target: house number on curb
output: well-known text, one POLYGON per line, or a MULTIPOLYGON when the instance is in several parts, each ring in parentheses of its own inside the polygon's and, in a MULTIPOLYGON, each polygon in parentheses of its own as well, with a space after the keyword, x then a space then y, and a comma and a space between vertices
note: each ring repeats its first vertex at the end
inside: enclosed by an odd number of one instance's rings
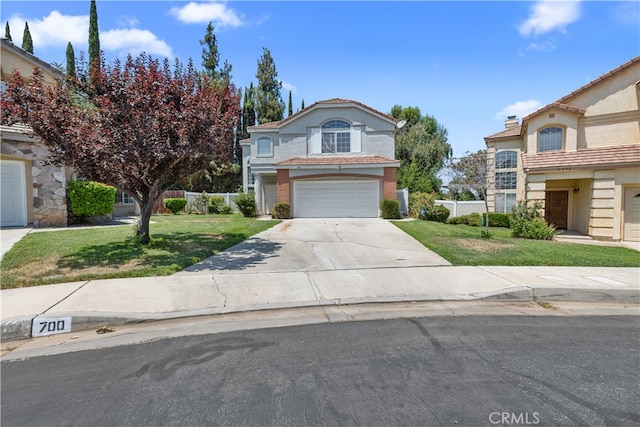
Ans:
POLYGON ((32 322, 32 337, 36 337, 71 332, 71 317, 62 317, 60 318, 35 318, 32 322))

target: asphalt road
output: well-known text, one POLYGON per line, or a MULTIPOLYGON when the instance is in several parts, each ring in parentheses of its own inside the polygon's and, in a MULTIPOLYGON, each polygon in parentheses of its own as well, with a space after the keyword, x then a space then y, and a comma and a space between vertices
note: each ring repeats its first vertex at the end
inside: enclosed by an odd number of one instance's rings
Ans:
POLYGON ((369 426, 614 425, 640 425, 640 340, 637 316, 594 317, 439 317, 311 325, 166 339, 143 344, 64 354, 2 363, 2 426, 109 425, 157 425, 296 426, 319 425, 369 426))

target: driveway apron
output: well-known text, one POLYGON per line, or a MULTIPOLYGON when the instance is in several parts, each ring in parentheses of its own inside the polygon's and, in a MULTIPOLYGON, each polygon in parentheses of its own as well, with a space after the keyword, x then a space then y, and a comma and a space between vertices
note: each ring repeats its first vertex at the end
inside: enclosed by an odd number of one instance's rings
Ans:
POLYGON ((451 265, 448 261, 431 251, 388 221, 381 219, 299 219, 287 220, 239 244, 188 268, 179 274, 217 272, 226 271, 236 273, 302 272, 336 270, 351 270, 381 268, 439 266, 451 265))

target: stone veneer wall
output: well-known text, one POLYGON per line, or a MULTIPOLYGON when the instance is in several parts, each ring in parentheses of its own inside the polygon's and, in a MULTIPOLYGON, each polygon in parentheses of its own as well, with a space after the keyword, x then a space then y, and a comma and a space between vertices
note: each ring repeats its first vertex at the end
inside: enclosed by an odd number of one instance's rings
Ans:
POLYGON ((33 198, 32 204, 33 210, 33 227, 37 228, 57 226, 63 227, 67 225, 67 207, 66 180, 64 168, 53 165, 47 165, 46 162, 49 152, 44 146, 33 142, 21 141, 2 140, 1 147, 2 154, 30 161, 31 167, 33 198))

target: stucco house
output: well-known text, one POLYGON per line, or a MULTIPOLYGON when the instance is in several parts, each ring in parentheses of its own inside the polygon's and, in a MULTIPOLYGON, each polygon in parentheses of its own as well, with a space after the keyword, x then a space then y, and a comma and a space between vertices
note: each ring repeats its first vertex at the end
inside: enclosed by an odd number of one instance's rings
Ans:
POLYGON ((493 185, 488 192, 489 209, 498 212, 509 212, 516 201, 526 199, 543 202, 545 219, 560 229, 573 230, 599 240, 616 241, 640 241, 640 57, 636 57, 554 102, 523 118, 521 123, 512 115, 505 123, 505 130, 485 138, 493 185))
POLYGON ((290 203, 293 217, 379 217, 379 201, 385 198, 396 199, 396 172, 401 162, 394 159, 395 152, 394 135, 396 119, 356 101, 341 99, 331 99, 315 103, 283 120, 249 127, 250 138, 241 141, 243 157, 243 190, 254 191, 259 212, 269 214, 276 201, 290 203))
MULTIPOLYGON (((0 182, 1 186, 0 219, 2 227, 32 225, 36 227, 67 226, 67 209, 66 186, 71 172, 65 168, 53 165, 47 165, 45 161, 48 156, 48 149, 36 139, 25 135, 26 128, 19 126, 7 127, 3 125, 0 129, 0 182)), ((16 46, 7 39, 1 39, 0 62, 2 89, 4 91, 14 69, 18 69, 25 78, 30 78, 35 67, 42 69, 45 85, 59 85, 63 75, 60 71, 31 54, 16 46)))

